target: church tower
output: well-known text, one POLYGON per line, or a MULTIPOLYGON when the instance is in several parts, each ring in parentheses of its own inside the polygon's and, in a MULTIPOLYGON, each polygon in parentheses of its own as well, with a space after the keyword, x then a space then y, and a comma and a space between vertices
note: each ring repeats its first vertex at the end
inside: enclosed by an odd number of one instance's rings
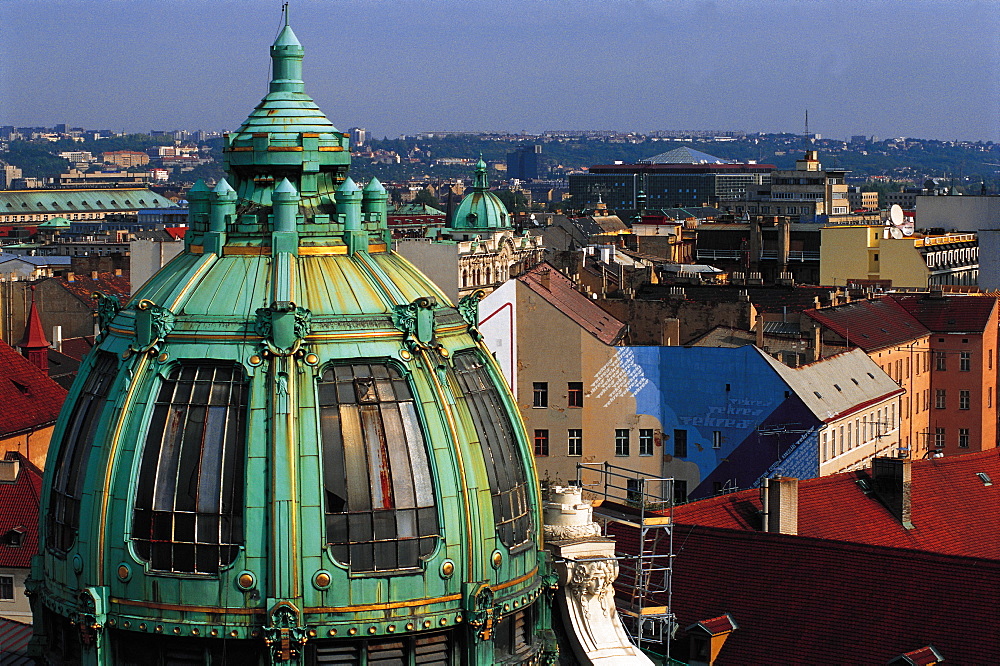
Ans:
POLYGON ((189 191, 190 225, 184 251, 147 282, 123 308, 106 299, 100 309, 100 339, 83 363, 53 434, 41 500, 41 554, 35 558, 30 586, 40 664, 474 664, 545 663, 556 654, 545 590, 553 582, 541 542, 540 503, 531 453, 516 405, 477 330, 477 295, 452 305, 436 286, 388 247, 386 192, 376 179, 360 189, 349 176, 349 137, 335 128, 305 92, 302 77, 303 49, 287 21, 271 49, 272 77, 268 94, 225 143, 226 178, 210 189, 201 181, 189 191))

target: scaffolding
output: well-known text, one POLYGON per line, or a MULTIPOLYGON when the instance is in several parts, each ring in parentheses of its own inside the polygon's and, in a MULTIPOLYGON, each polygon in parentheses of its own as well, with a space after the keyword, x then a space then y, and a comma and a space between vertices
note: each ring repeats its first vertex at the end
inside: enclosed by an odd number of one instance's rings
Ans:
POLYGON ((592 500, 594 518, 603 524, 605 533, 612 522, 636 529, 638 547, 635 553, 616 553, 620 574, 616 583, 616 603, 623 625, 638 649, 650 650, 649 644, 663 645, 664 654, 669 655, 670 643, 676 630, 676 620, 672 612, 673 512, 675 501, 673 478, 652 476, 605 462, 601 463, 578 463, 576 484, 587 493, 587 498, 592 500))

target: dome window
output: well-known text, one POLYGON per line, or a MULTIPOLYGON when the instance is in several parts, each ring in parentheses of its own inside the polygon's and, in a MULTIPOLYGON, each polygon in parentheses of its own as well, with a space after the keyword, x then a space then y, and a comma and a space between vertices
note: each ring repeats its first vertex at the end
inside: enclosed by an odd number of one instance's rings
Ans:
POLYGON ((421 558, 431 554, 439 533, 438 518, 425 441, 410 388, 395 366, 374 363, 331 366, 326 369, 318 385, 324 465, 327 540, 335 557, 355 571, 379 571, 418 567, 421 558))
POLYGON ((215 573, 234 561, 243 542, 242 512, 244 507, 246 426, 248 409, 248 386, 242 369, 234 363, 184 362, 175 367, 160 388, 146 438, 139 474, 132 533, 137 553, 156 570, 187 573, 215 573))
POLYGON ((52 550, 62 553, 68 551, 74 540, 79 526, 80 500, 89 459, 100 420, 116 373, 117 361, 115 355, 105 352, 99 352, 94 367, 89 374, 65 427, 55 466, 48 512, 47 529, 47 544, 52 550))
POLYGON ((482 448, 491 490, 494 517, 501 542, 509 548, 525 543, 529 540, 532 528, 527 497, 527 479, 508 411, 497 387, 496 381, 491 378, 479 353, 472 349, 454 354, 455 369, 482 448))

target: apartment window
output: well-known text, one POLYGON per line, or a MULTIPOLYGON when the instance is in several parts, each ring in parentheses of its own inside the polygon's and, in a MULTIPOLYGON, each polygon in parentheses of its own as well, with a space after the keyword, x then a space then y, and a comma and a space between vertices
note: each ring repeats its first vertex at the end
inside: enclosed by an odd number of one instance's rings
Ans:
POLYGON ((947 357, 946 352, 940 351, 935 352, 935 370, 940 371, 946 371, 947 362, 947 357))
POLYGON ((828 457, 828 448, 827 450, 828 442, 828 436, 825 432, 822 436, 821 460, 825 461, 828 457))
POLYGON ((238 364, 206 361, 190 361, 177 364, 160 386, 145 440, 138 476, 131 535, 137 552, 154 570, 187 573, 217 573, 234 561, 243 542, 243 520, 246 428, 249 409, 249 382, 238 364))
POLYGON ((712 438, 712 447, 715 449, 720 449, 722 444, 722 432, 717 430, 713 431, 712 438))
POLYGON ((673 500, 674 504, 678 504, 685 503, 687 500, 688 489, 687 491, 687 480, 675 479, 673 481, 673 500))
POLYGON ((987 408, 992 408, 992 405, 993 391, 992 387, 988 387, 987 400, 987 408))
POLYGON ((674 429, 674 457, 687 457, 688 453, 687 438, 687 429, 674 429))
POLYGON ((639 456, 649 456, 653 455, 654 445, 654 429, 639 429, 639 456))
POLYGON ((959 410, 970 410, 970 400, 971 394, 970 390, 960 390, 959 403, 959 410))
POLYGON ((615 456, 630 456, 630 431, 627 429, 615 429, 615 456))
POLYGON ((945 436, 946 432, 944 427, 938 427, 935 429, 934 440, 936 448, 945 448, 945 436))
POLYGON ((959 437, 958 446, 961 448, 969 448, 970 442, 970 429, 966 428, 959 428, 959 437))
POLYGON ((14 581, 13 576, 6 576, 0 575, 0 600, 14 600, 14 581))
POLYGON ((960 366, 959 370, 965 372, 971 371, 971 352, 962 351, 964 352, 960 352, 960 366))
POLYGON ((549 431, 546 429, 534 429, 534 454, 537 456, 549 456, 549 431))
POLYGON ((935 389, 935 409, 946 409, 946 389, 935 389))
POLYGON ((853 449, 852 424, 848 423, 847 426, 847 449, 849 450, 853 449))
POLYGON ((567 454, 570 456, 582 456, 582 429, 569 429, 567 432, 567 454))
POLYGON ((546 408, 548 405, 548 382, 533 382, 533 408, 546 408))
POLYGON ((583 408, 583 382, 568 382, 567 406, 571 408, 583 408))

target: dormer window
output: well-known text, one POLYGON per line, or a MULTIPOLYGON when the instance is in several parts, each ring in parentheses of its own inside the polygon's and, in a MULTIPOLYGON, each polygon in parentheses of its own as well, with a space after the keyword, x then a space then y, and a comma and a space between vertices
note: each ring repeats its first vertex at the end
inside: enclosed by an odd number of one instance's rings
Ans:
POLYGON ((425 439, 410 386, 394 365, 375 363, 332 366, 326 369, 318 385, 323 452, 326 524, 326 539, 335 558, 355 571, 383 571, 418 567, 421 560, 432 552, 439 534, 437 510, 425 439))
POLYGON ((184 361, 175 367, 160 387, 147 433, 139 471, 131 535, 137 552, 154 570, 183 573, 216 573, 234 561, 244 540, 243 519, 245 477, 245 454, 249 388, 242 368, 234 363, 206 361, 184 361))
POLYGON ((19 526, 12 529, 0 536, 0 544, 9 547, 20 547, 23 545, 25 529, 19 526))

